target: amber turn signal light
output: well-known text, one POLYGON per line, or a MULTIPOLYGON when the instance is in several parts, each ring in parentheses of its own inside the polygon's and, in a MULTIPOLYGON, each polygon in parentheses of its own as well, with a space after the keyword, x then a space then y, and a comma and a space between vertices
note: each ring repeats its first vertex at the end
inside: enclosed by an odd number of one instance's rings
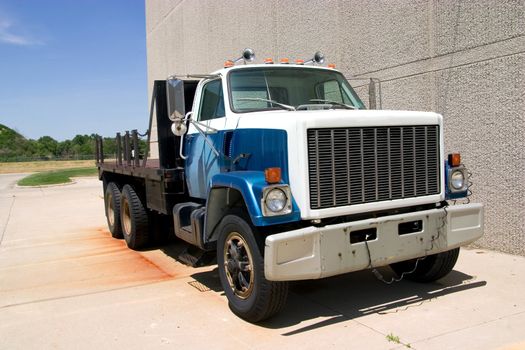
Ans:
POLYGON ((281 168, 277 167, 273 167, 275 168, 266 168, 265 171, 265 179, 269 184, 278 183, 281 181, 281 168))
POLYGON ((456 167, 460 165, 461 163, 461 157, 459 153, 453 153, 448 155, 448 162, 450 166, 456 167))

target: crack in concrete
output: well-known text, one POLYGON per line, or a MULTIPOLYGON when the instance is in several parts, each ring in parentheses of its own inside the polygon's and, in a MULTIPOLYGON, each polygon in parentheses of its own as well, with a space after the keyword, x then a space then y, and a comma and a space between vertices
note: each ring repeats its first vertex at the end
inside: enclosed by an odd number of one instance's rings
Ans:
POLYGON ((0 237, 0 247, 2 243, 9 223, 12 211, 16 198, 16 197, 14 194, 12 197, 12 201, 9 209, 5 225, 2 231, 2 233, 0 237))
POLYGON ((21 306, 36 304, 53 301, 69 299, 80 297, 95 295, 116 291, 124 290, 132 288, 152 285, 184 278, 187 278, 187 276, 182 276, 178 278, 173 278, 161 280, 157 280, 152 282, 137 284, 116 288, 106 289, 98 291, 93 292, 76 294, 57 297, 40 299, 24 302, 4 305, 0 306, 0 310, 5 309, 21 306))

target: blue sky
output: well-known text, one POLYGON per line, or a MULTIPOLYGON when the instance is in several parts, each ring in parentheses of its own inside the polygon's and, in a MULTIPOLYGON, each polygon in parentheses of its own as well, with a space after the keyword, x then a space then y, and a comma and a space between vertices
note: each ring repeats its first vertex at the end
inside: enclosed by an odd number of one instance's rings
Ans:
POLYGON ((59 140, 72 138, 77 134, 97 133, 106 136, 113 136, 117 132, 136 128, 143 133, 148 127, 148 106, 144 0, 0 0, 0 123, 15 129, 25 136, 34 139, 47 135, 59 140))

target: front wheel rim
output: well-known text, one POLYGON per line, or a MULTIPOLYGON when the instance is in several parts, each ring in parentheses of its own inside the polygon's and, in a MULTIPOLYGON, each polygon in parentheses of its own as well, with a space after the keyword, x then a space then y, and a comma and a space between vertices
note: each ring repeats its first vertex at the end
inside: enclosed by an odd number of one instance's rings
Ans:
POLYGON ((223 252, 225 273, 230 287, 233 293, 242 299, 247 299, 251 294, 254 288, 254 282, 253 260, 251 251, 245 239, 237 232, 231 232, 226 239, 223 252))

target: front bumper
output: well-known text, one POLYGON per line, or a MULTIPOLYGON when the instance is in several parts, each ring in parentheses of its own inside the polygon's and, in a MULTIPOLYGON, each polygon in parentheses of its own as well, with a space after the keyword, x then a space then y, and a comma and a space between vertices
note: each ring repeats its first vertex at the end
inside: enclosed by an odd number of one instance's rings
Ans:
POLYGON ((385 266, 392 263, 446 251, 473 242, 483 235, 483 204, 466 204, 450 206, 445 209, 434 209, 319 227, 310 227, 267 236, 264 257, 266 279, 274 281, 284 281, 310 279, 317 279, 369 268, 371 263, 373 267, 385 266), (370 256, 364 242, 350 244, 351 232, 375 227, 378 238, 368 241, 370 256), (399 235, 399 223, 422 220, 423 227, 420 232, 399 235))

